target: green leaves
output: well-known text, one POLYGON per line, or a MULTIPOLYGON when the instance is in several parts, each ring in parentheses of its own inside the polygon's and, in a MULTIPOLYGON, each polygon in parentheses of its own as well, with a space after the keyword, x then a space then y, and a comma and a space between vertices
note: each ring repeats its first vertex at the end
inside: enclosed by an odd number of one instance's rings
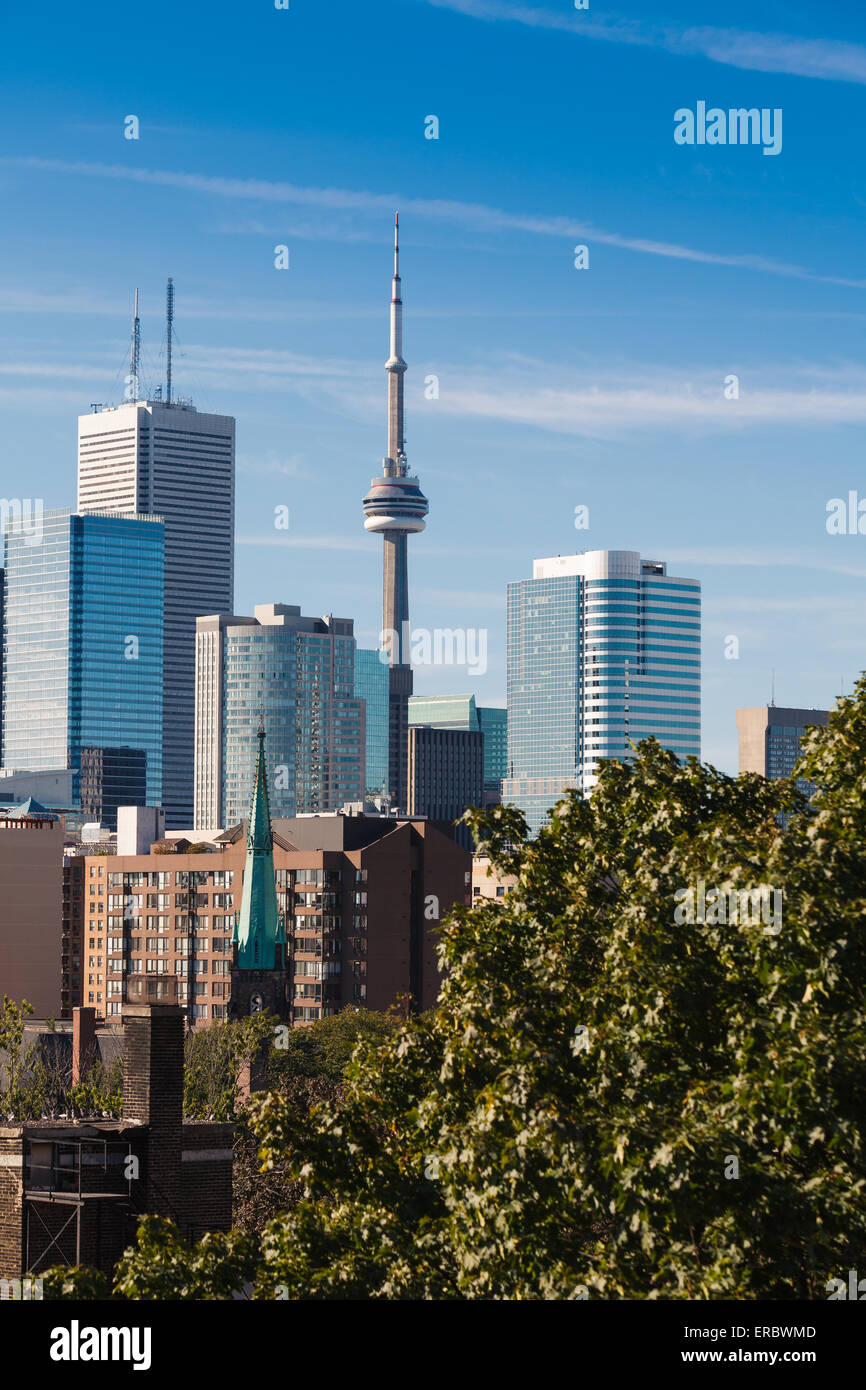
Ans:
MULTIPOLYGON (((653 1299, 821 1297, 827 1281, 866 1249, 866 1160, 863 1142, 866 1057, 866 687, 863 682, 823 729, 810 735, 801 774, 822 787, 810 806, 791 782, 769 783, 751 774, 734 780, 691 759, 684 765, 649 739, 629 765, 606 763, 590 803, 568 794, 533 843, 514 807, 469 812, 465 818, 501 873, 518 876, 517 890, 502 901, 453 910, 438 938, 443 981, 437 1009, 369 1037, 339 1061, 340 1083, 313 1105, 274 1094, 256 1101, 249 1118, 266 1172, 289 1186, 292 1207, 265 1223, 253 1248, 227 1237, 187 1252, 172 1232, 148 1228, 118 1279, 117 1290, 161 1288, 160 1296, 224 1296, 240 1277, 250 1282, 256 1298, 567 1299, 583 1297, 653 1299), (763 885, 782 896, 781 930, 768 935, 763 920, 675 920, 675 903, 700 883, 738 892, 763 885)), ((328 1048, 308 1030, 294 1035, 284 1067, 298 1080, 309 1066, 329 1067, 328 1048)), ((351 1029, 343 1014, 332 1029, 351 1029)))

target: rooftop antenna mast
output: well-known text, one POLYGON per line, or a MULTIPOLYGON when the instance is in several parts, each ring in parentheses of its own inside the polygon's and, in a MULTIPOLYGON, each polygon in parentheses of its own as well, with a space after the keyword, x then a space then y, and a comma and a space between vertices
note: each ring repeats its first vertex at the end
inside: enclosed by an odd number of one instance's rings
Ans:
POLYGON ((167 356, 166 383, 166 404, 170 406, 172 402, 172 345, 174 310, 174 297, 173 278, 169 275, 167 284, 166 299, 166 314, 167 336, 166 344, 167 356))
POLYGON ((775 708, 775 671, 773 667, 771 674, 771 706, 775 708))
POLYGON ((132 401, 137 401, 139 397, 140 355, 141 344, 140 335, 139 302, 139 291, 136 287, 134 298, 134 305, 133 328, 131 344, 130 369, 130 378, 129 382, 132 401))

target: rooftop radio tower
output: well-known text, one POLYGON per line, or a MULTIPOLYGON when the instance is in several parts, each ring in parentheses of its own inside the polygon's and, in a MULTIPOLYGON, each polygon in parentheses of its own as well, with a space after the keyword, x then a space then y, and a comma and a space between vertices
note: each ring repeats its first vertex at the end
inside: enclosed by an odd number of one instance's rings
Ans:
POLYGON ((172 402, 172 345, 174 310, 174 297, 173 278, 168 276, 166 295, 166 324, 167 328, 166 349, 167 357, 166 380, 166 404, 170 406, 172 402))
POLYGON ((136 288, 134 296, 134 306, 133 327, 131 345, 129 383, 132 401, 137 401, 139 397, 140 353, 141 344, 140 339, 139 292, 136 288))

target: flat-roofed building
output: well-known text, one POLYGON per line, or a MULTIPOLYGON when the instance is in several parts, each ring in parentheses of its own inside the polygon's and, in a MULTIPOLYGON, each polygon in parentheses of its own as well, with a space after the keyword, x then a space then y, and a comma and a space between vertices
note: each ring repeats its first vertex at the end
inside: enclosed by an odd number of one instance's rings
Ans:
MULTIPOLYGON (((329 814, 272 820, 275 887, 288 945, 291 1024, 305 1024, 349 1006, 385 1010, 407 994, 423 1009, 435 1004, 440 980, 436 955, 436 932, 447 909, 470 900, 471 857, 442 826, 425 820, 378 816, 329 814)), ((189 853, 189 840, 175 841, 176 848, 137 856, 91 855, 81 860, 79 889, 81 909, 81 1001, 109 1018, 119 1017, 132 980, 141 977, 177 977, 178 999, 195 1027, 230 1018, 232 941, 236 914, 240 911, 248 847, 246 822, 241 822, 210 843, 209 852, 189 853)))
POLYGON ((61 1003, 61 943, 63 912, 63 862, 64 828, 62 818, 29 801, 20 807, 0 809, 0 993, 19 1003, 26 1000, 39 1018, 59 1014, 61 1003))

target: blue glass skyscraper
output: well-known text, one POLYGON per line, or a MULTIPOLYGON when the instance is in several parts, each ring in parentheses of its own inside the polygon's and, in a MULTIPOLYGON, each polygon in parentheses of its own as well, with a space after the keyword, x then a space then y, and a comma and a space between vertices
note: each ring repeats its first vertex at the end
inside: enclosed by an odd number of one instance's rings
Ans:
POLYGON ((633 757, 632 744, 652 735, 679 757, 700 756, 700 586, 697 580, 668 576, 665 562, 643 559, 633 551, 593 551, 534 561, 533 578, 509 584, 507 621, 508 763, 502 796, 523 810, 531 833, 536 833, 567 786, 587 794, 596 783, 600 759, 633 757))
POLYGON ((148 516, 80 515, 60 510, 44 513, 38 533, 12 518, 6 530, 3 642, 3 764, 8 768, 38 770, 69 768, 75 772, 75 796, 85 818, 99 819, 115 829, 118 804, 160 804, 162 795, 162 733, 164 526, 160 519, 148 516))

